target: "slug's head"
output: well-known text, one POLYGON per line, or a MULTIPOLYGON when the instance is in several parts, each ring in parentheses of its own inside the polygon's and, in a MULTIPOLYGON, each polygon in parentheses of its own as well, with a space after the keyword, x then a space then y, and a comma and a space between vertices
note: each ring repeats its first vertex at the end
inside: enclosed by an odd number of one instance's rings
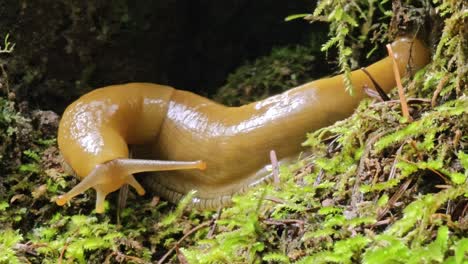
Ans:
POLYGON ((141 185, 137 182, 133 176, 121 168, 120 168, 118 160, 113 160, 96 166, 80 183, 67 193, 58 197, 56 201, 57 205, 63 205, 69 201, 75 196, 84 192, 90 188, 94 188, 96 191, 96 212, 101 213, 104 211, 104 205, 105 197, 110 193, 117 190, 125 184, 129 184, 134 187, 139 195, 143 195, 145 192, 141 185))
POLYGON ((139 195, 144 195, 146 190, 137 182, 132 173, 152 171, 188 169, 206 169, 206 164, 202 161, 185 162, 169 161, 146 160, 134 159, 115 159, 104 163, 97 165, 80 183, 67 193, 58 197, 56 203, 61 206, 68 202, 74 197, 84 192, 90 188, 94 188, 96 191, 96 212, 100 213, 104 212, 104 205, 105 197, 110 193, 117 190, 126 184, 128 184, 135 188, 139 195))

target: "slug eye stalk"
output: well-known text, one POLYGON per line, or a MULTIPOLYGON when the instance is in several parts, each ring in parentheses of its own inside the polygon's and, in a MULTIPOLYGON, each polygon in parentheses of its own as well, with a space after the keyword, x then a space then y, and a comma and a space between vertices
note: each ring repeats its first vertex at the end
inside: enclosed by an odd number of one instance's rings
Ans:
POLYGON ((96 212, 101 214, 104 210, 104 205, 105 197, 110 193, 118 189, 127 183, 134 188, 139 195, 145 195, 145 190, 133 176, 134 173, 147 172, 178 170, 195 169, 204 170, 206 167, 206 163, 202 161, 167 161, 155 160, 133 159, 115 159, 99 165, 98 165, 77 185, 73 189, 57 198, 56 203, 61 206, 68 202, 74 197, 82 193, 91 188, 96 189, 96 212))

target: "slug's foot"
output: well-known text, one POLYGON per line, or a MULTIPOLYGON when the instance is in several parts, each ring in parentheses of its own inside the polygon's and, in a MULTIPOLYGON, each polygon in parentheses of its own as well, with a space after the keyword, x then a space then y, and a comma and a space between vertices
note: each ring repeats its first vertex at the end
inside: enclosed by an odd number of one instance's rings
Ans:
POLYGON ((104 205, 105 197, 110 193, 117 190, 124 185, 128 184, 134 188, 139 195, 144 195, 146 190, 137 182, 133 175, 134 173, 156 171, 191 169, 198 169, 203 170, 206 168, 206 164, 202 161, 166 161, 152 160, 130 159, 115 159, 105 163, 97 165, 80 183, 71 190, 65 194, 60 196, 56 199, 56 203, 61 206, 68 202, 74 197, 84 192, 90 188, 94 188, 96 191, 96 212, 101 214, 104 210, 104 205))

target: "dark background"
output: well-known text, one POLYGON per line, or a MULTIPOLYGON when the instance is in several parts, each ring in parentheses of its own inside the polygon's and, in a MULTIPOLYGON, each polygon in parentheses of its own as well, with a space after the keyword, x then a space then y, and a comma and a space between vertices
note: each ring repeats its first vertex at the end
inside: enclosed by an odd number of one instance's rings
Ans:
POLYGON ((0 2, 0 37, 10 32, 10 41, 16 43, 14 53, 0 55, 0 61, 8 74, 8 83, 3 76, 2 83, 7 83, 19 100, 27 99, 36 107, 61 112, 65 106, 82 93, 101 86, 135 81, 165 84, 207 95, 211 94, 225 82, 227 75, 244 62, 266 54, 275 46, 304 42, 315 27, 302 20, 284 22, 285 17, 292 14, 309 12, 313 7, 315 0, 234 0, 212 1, 205 0, 115 1, 15 1, 9 0, 0 2))

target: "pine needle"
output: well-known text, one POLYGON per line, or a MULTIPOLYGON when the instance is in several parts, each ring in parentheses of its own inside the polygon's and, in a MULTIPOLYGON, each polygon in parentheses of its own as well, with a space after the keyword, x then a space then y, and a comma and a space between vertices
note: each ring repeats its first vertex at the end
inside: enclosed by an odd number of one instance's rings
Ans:
POLYGON ((406 99, 401 81, 401 77, 398 68, 397 63, 394 56, 393 51, 389 43, 388 45, 387 43, 386 47, 388 51, 389 56, 391 57, 393 66, 393 70, 395 77, 396 83, 398 88, 398 92, 402 109, 402 113, 405 118, 409 122, 413 121, 411 116, 410 116, 406 99))

